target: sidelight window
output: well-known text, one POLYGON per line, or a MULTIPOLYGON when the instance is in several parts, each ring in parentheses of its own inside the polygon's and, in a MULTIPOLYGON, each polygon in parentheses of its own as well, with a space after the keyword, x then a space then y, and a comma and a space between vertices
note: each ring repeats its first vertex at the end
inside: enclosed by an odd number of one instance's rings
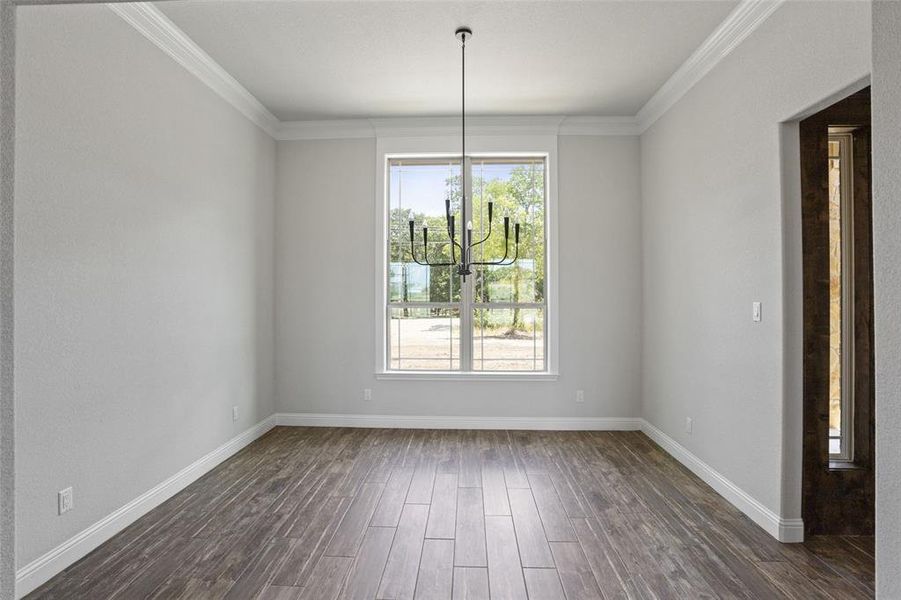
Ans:
POLYGON ((853 134, 849 132, 831 132, 828 140, 829 222, 830 357, 829 400, 829 459, 834 462, 853 462, 854 375, 853 366, 854 355, 853 258, 853 215, 852 154, 853 134))

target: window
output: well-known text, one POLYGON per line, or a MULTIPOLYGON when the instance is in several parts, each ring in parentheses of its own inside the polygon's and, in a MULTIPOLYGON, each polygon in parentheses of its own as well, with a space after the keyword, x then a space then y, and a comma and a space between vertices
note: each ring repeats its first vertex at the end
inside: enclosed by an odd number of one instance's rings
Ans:
MULTIPOLYGON (((426 249, 431 262, 452 260, 445 217, 445 200, 450 200, 452 213, 459 215, 462 200, 460 158, 389 158, 387 164, 387 249, 385 325, 385 365, 388 371, 418 371, 476 373, 543 373, 548 371, 547 301, 547 155, 503 157, 474 156, 464 161, 471 190, 467 212, 472 218, 474 239, 489 239, 474 251, 473 259, 482 262, 504 257, 503 216, 522 224, 518 260, 510 266, 477 266, 464 282, 453 266, 420 266, 412 260, 408 221, 416 221, 416 253, 420 261, 426 249), (493 230, 489 238, 488 201, 494 202, 493 230), (428 225, 428 248, 423 248, 422 225, 428 225)), ((455 222, 457 240, 464 224, 455 222)), ((511 230, 509 253, 513 254, 513 235, 511 230)))
POLYGON ((830 361, 829 396, 829 448, 830 462, 853 462, 854 373, 853 368, 854 315, 853 306, 853 228, 852 167, 851 162, 853 137, 851 132, 830 132, 828 144, 829 216, 830 361))

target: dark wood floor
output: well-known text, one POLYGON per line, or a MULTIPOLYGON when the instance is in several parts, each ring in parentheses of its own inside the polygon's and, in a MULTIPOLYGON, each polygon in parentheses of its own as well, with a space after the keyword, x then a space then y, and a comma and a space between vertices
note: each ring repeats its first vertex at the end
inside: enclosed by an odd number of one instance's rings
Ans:
POLYGON ((616 598, 872 598, 874 573, 872 538, 816 538, 803 545, 780 545, 639 432, 595 432, 454 431, 276 428, 43 586, 28 598, 218 598, 284 600, 447 598, 611 599, 616 598))

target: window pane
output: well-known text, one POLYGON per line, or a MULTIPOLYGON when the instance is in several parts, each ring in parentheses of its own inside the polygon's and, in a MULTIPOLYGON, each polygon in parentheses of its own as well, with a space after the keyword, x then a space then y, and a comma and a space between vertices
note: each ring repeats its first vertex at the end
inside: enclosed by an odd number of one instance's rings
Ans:
POLYGON ((475 301, 480 303, 499 302, 513 303, 526 302, 541 302, 542 300, 537 288, 539 277, 534 259, 520 259, 511 266, 490 266, 481 268, 475 272, 474 284, 476 297, 475 301))
POLYGON ((839 435, 839 430, 834 430, 830 428, 829 449, 829 454, 841 454, 841 441, 840 437, 832 437, 834 432, 836 436, 839 435))
POLYGON ((839 142, 830 141, 830 154, 835 157, 828 160, 829 198, 828 216, 829 220, 829 251, 830 327, 829 430, 829 454, 841 454, 842 450, 842 294, 842 185, 841 177, 842 171, 839 142))
POLYGON ((460 370, 459 343, 459 332, 460 322, 458 309, 417 308, 391 308, 389 324, 390 348, 389 368, 396 370, 460 370))
POLYGON ((475 309, 473 315, 473 369, 488 371, 541 371, 545 369, 543 308, 505 308, 503 309, 475 309))
POLYGON ((482 159, 473 161, 473 240, 488 239, 474 250, 473 260, 484 262, 502 260, 506 253, 508 261, 516 256, 514 223, 521 224, 518 260, 510 266, 484 266, 475 268, 474 297, 475 302, 542 302, 544 297, 545 261, 544 235, 545 205, 545 167, 543 159, 513 159, 497 160, 482 159), (504 216, 510 217, 509 238, 505 245, 504 216), (488 202, 494 203, 493 219, 489 221, 488 202))
MULTIPOLYGON (((451 302, 460 300, 459 278, 453 275, 452 267, 431 267, 419 265, 413 260, 413 249, 419 262, 425 262, 426 255, 431 262, 451 262, 450 236, 447 230, 445 200, 450 199, 452 212, 459 212, 460 196, 460 165, 458 160, 425 161, 421 160, 392 160, 389 164, 389 204, 390 210, 389 233, 389 301, 396 302, 429 301, 434 302, 451 302), (411 250, 409 220, 414 219, 414 244, 411 250), (427 254, 423 242, 423 226, 428 226, 428 243, 427 254)), ((455 224, 456 236, 460 235, 460 224, 455 224)))

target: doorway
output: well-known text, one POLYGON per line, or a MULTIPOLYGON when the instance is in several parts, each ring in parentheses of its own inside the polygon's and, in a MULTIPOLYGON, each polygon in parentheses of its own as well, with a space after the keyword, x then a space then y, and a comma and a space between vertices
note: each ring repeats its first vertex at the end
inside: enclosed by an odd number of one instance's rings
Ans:
POLYGON ((807 535, 873 535, 875 511, 875 398, 874 391, 872 238, 870 122, 870 88, 865 88, 800 122, 803 284, 803 418, 804 428, 803 453, 802 514, 807 535))

